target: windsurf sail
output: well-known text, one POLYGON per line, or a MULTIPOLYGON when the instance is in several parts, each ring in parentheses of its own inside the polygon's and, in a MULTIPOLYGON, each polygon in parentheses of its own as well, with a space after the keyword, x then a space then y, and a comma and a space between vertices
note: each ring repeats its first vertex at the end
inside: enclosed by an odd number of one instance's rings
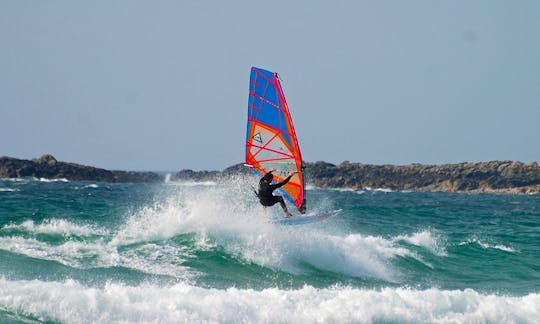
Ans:
POLYGON ((275 167, 274 180, 281 183, 288 175, 289 171, 298 171, 288 183, 279 189, 284 198, 294 204, 302 214, 306 209, 306 202, 303 170, 304 166, 293 123, 281 85, 279 77, 277 73, 257 68, 252 66, 250 78, 246 142, 246 165, 250 166, 255 174, 262 176, 275 167))

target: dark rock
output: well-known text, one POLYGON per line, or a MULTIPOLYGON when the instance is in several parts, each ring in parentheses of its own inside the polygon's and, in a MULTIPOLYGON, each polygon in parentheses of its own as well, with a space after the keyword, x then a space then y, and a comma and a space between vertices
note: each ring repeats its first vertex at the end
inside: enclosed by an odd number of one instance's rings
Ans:
POLYGON ((61 162, 57 161, 52 155, 43 155, 42 157, 31 160, 25 160, 6 157, 0 157, 0 178, 7 178, 32 177, 38 178, 59 179, 63 178, 73 181, 83 181, 122 182, 153 182, 162 181, 163 177, 157 174, 150 172, 112 171, 73 163, 61 162))
POLYGON ((243 163, 239 163, 229 167, 223 170, 222 174, 228 176, 241 174, 242 175, 246 175, 251 174, 251 170, 250 168, 245 166, 243 163))
POLYGON ((46 164, 50 166, 56 165, 57 161, 52 155, 48 154, 47 154, 45 155, 44 155, 39 158, 32 159, 32 161, 38 164, 46 164))
MULTIPOLYGON (((432 165, 414 164, 398 166, 394 165, 376 165, 356 163, 345 161, 338 165, 319 161, 314 163, 307 163, 304 173, 308 184, 323 188, 350 188, 354 189, 377 188, 400 190, 461 192, 469 191, 478 192, 499 192, 540 194, 540 165, 536 162, 525 163, 510 161, 497 161, 432 165)), ((69 180, 84 180, 114 182, 155 182, 164 180, 163 176, 150 172, 112 171, 77 164, 57 161, 52 155, 46 155, 32 160, 24 160, 7 157, 0 157, 0 178, 30 177, 43 178, 65 178, 69 180)), ((251 170, 240 163, 229 167, 222 171, 203 171, 183 170, 173 175, 171 180, 214 181, 224 177, 251 174, 251 170)))
MULTIPOLYGON (((530 193, 540 193, 540 168, 537 162, 524 164, 520 162, 504 161, 492 161, 488 162, 433 165, 413 164, 400 166, 390 165, 376 165, 353 163, 346 161, 338 165, 320 161, 313 163, 308 163, 304 172, 308 183, 321 188, 349 188, 353 189, 382 188, 396 190, 437 191, 454 192, 491 192, 530 193)), ((228 168, 221 172, 215 171, 203 171, 183 170, 176 175, 176 179, 187 179, 197 181, 214 180, 222 176, 250 173, 249 169, 240 164, 228 168)))
POLYGON ((355 189, 359 189, 368 187, 375 188, 386 188, 396 190, 418 190, 441 191, 481 191, 486 192, 491 191, 496 192, 503 191, 513 188, 525 188, 528 193, 536 190, 540 193, 540 168, 537 163, 531 163, 525 164, 520 162, 504 161, 490 161, 490 162, 431 165, 412 164, 403 166, 381 165, 370 165, 346 162, 338 166, 326 165, 319 162, 309 165, 306 174, 309 182, 316 186, 325 188, 332 187, 340 187, 344 186, 355 189))
POLYGON ((172 180, 182 180, 205 181, 210 181, 215 180, 220 176, 220 172, 218 171, 196 171, 189 169, 185 169, 176 173, 171 179, 172 180))

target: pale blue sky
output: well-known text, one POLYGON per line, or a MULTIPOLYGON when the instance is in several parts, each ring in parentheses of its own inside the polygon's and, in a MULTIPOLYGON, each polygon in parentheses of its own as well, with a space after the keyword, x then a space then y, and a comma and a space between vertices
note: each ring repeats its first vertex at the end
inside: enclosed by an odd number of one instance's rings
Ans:
POLYGON ((444 163, 497 160, 540 161, 540 1, 455 0, 451 1, 154 1, 0 1, 0 155, 29 159, 49 152, 61 160, 114 169, 146 170, 221 169, 243 160, 250 66, 279 71, 305 160, 338 163, 344 160, 375 164, 444 163))

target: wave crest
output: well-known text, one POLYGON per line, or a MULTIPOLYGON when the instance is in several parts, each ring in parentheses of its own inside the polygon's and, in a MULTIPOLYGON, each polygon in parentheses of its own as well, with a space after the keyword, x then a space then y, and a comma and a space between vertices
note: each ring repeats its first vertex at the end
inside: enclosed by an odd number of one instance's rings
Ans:
POLYGON ((214 289, 202 288, 183 283, 166 286, 147 284, 131 286, 110 282, 101 287, 87 287, 71 279, 64 282, 24 281, 11 281, 0 278, 0 307, 12 312, 27 314, 46 321, 75 322, 151 322, 182 323, 201 322, 240 322, 266 323, 285 322, 379 322, 509 322, 534 323, 540 316, 540 294, 534 293, 515 297, 480 293, 471 289, 457 290, 386 288, 378 290, 337 287, 319 289, 309 286, 294 290, 283 290, 276 288, 260 290, 230 288, 226 289, 214 289))

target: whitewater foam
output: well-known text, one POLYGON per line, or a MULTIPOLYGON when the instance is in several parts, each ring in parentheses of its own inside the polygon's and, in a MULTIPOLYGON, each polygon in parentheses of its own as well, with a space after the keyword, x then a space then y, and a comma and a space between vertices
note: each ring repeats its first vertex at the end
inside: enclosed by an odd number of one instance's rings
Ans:
POLYGON ((65 265, 77 268, 88 268, 106 266, 114 264, 114 251, 108 250, 106 246, 100 243, 69 241, 56 245, 52 245, 33 238, 13 237, 0 237, 0 249, 40 259, 55 261, 65 265))
POLYGON ((110 240, 111 232, 105 229, 89 225, 81 225, 60 219, 50 219, 37 224, 31 220, 25 221, 19 224, 9 224, 2 227, 0 231, 7 235, 0 237, 0 249, 7 251, 45 260, 55 261, 67 266, 81 269, 120 266, 141 271, 146 273, 166 275, 185 279, 193 277, 193 272, 180 265, 190 253, 185 247, 166 244, 159 245, 150 243, 137 245, 128 249, 119 249, 119 246, 128 245, 130 240, 123 241, 120 245, 110 240), (37 237, 41 234, 52 235, 59 235, 63 237, 63 242, 52 243, 37 237))
POLYGON ((465 245, 475 244, 483 248, 484 249, 495 249, 511 253, 517 253, 518 251, 512 247, 506 246, 502 244, 493 244, 487 243, 477 238, 471 238, 467 240, 459 243, 460 246, 465 245))
POLYGON ((170 178, 167 182, 168 185, 184 186, 189 187, 206 186, 204 187, 212 186, 216 186, 218 183, 214 181, 184 181, 186 180, 178 181, 171 181, 170 178))
POLYGON ((18 224, 11 223, 3 226, 1 230, 5 231, 8 230, 14 230, 23 231, 34 234, 53 234, 67 236, 75 235, 78 236, 84 236, 103 235, 107 234, 108 230, 92 225, 79 225, 63 219, 54 219, 46 219, 37 224, 32 220, 23 221, 22 223, 18 224))
POLYGON ((56 178, 52 179, 46 178, 37 178, 37 181, 44 182, 71 182, 68 179, 64 178, 56 178))
POLYGON ((309 286, 293 290, 285 290, 274 288, 259 290, 230 288, 226 289, 212 289, 198 287, 185 283, 163 286, 146 283, 136 286, 131 286, 110 282, 98 287, 86 286, 72 279, 63 282, 27 281, 11 281, 0 277, 0 307, 12 312, 34 317, 42 321, 81 322, 101 323, 108 322, 210 323, 225 322, 272 323, 333 322, 424 322, 444 323, 453 322, 505 322, 534 323, 540 316, 540 294, 533 293, 523 296, 508 296, 479 293, 471 289, 457 290, 386 288, 376 290, 339 287, 319 289, 309 286))
POLYGON ((29 181, 28 178, 1 178, 0 176, 0 181, 6 181, 18 183, 27 183, 29 181))
POLYGON ((364 190, 368 191, 373 192, 391 193, 395 191, 394 190, 387 188, 380 188, 364 187, 364 190))
POLYGON ((439 256, 447 256, 447 253, 445 245, 444 240, 440 235, 436 233, 431 230, 424 230, 417 232, 410 235, 399 235, 392 240, 395 242, 403 241, 413 245, 422 247, 426 249, 432 253, 439 256))
MULTIPOLYGON (((256 200, 240 200, 236 197, 252 197, 249 187, 245 180, 231 181, 230 186, 198 187, 174 192, 161 202, 141 209, 128 217, 126 222, 111 241, 111 245, 122 245, 168 239, 181 234, 194 234, 198 247, 205 249, 217 246, 223 247, 228 253, 259 265, 296 274, 306 271, 305 264, 324 270, 356 277, 370 277, 395 282, 396 274, 391 265, 391 260, 397 256, 413 256, 407 249, 398 246, 392 241, 380 237, 366 236, 360 234, 340 235, 316 226, 297 227, 293 228, 276 225, 271 222, 274 217, 281 217, 279 208, 262 209, 256 200)), ((329 203, 321 200, 319 204, 329 203)))
POLYGON ((326 190, 329 190, 341 192, 349 192, 358 194, 362 194, 366 192, 364 190, 360 190, 352 188, 330 188, 326 190))
POLYGON ((0 192, 13 192, 20 191, 19 189, 13 188, 0 187, 0 192))

